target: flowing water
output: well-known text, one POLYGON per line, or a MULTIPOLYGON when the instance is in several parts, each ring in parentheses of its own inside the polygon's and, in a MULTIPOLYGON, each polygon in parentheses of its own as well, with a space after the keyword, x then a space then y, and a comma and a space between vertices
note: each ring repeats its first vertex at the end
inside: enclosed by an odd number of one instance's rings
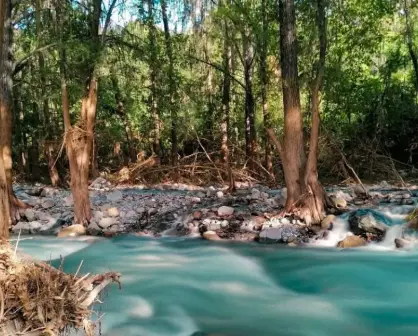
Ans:
POLYGON ((65 256, 65 270, 74 273, 83 259, 82 272, 121 271, 123 286, 120 291, 115 285, 109 291, 104 303, 99 308, 99 314, 105 313, 101 320, 101 335, 112 336, 184 336, 197 335, 240 336, 289 336, 418 335, 418 250, 402 251, 393 249, 393 239, 401 234, 404 215, 410 209, 403 207, 378 209, 378 213, 392 227, 383 243, 361 249, 341 250, 329 247, 346 234, 346 216, 341 217, 334 229, 329 241, 321 242, 321 247, 292 248, 285 246, 225 242, 216 243, 187 238, 168 238, 155 239, 131 236, 122 236, 107 240, 58 240, 54 238, 37 238, 20 242, 20 248, 35 257, 56 262, 60 255, 65 256))

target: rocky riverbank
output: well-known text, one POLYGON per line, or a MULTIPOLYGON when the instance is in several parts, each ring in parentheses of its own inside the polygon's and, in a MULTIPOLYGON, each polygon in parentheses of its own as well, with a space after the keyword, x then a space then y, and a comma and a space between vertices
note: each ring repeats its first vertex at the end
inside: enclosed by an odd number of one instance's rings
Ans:
MULTIPOLYGON (((340 247, 362 246, 370 242, 383 240, 389 228, 388 219, 373 209, 383 206, 405 206, 405 215, 413 210, 418 191, 392 187, 387 184, 367 187, 367 193, 357 186, 345 188, 329 188, 328 191, 335 206, 334 213, 325 218, 320 226, 307 227, 298 219, 293 217, 273 218, 282 209, 286 198, 286 189, 270 190, 262 186, 244 186, 231 195, 222 190, 213 187, 203 188, 181 185, 163 185, 150 189, 140 186, 113 186, 103 178, 98 178, 90 185, 90 196, 93 213, 93 219, 87 228, 73 224, 73 200, 69 190, 59 189, 38 185, 33 186, 15 185, 16 195, 31 207, 20 212, 20 220, 12 229, 15 234, 34 234, 57 235, 61 237, 75 236, 84 234, 110 236, 128 233, 158 237, 162 235, 191 236, 212 240, 258 241, 262 243, 280 243, 292 245, 301 245, 320 240, 326 240, 334 228, 338 216, 347 213, 350 234, 336 244, 340 247)), ((404 242, 397 245, 409 245, 404 242)))

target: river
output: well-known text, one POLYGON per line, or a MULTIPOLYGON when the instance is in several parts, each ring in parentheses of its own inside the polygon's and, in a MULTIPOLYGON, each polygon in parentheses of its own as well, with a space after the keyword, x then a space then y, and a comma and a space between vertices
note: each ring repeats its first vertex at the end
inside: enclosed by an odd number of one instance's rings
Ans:
MULTIPOLYGON (((188 238, 164 238, 156 239, 132 236, 122 236, 107 240, 96 239, 60 240, 55 238, 37 237, 19 242, 20 249, 35 257, 57 263, 60 255, 65 257, 65 270, 74 273, 83 259, 82 272, 100 273, 110 271, 121 271, 123 287, 120 291, 115 285, 108 291, 103 304, 97 307, 99 314, 105 314, 101 319, 101 334, 107 336, 187 336, 196 335, 241 336, 293 336, 416 335, 418 328, 418 250, 402 251, 394 250, 391 242, 365 248, 346 250, 324 247, 295 248, 284 246, 226 242, 217 243, 188 238)), ((399 218, 399 209, 389 210, 393 223, 391 241, 403 222, 399 218)), ((333 229, 338 237, 345 222, 342 217, 340 228, 333 229)))

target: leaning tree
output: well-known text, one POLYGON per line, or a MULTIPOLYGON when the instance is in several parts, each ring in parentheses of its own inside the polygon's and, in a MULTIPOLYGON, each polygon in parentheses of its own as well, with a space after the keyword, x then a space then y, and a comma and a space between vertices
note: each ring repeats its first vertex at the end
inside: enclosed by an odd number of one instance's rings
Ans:
POLYGON ((301 108, 298 75, 298 58, 296 24, 295 5, 295 0, 279 0, 280 44, 280 53, 282 77, 282 82, 284 113, 284 137, 282 142, 275 137, 274 133, 270 128, 269 133, 276 146, 283 164, 283 168, 287 190, 287 198, 284 210, 288 213, 294 213, 304 220, 308 225, 320 222, 324 216, 327 203, 326 194, 318 179, 317 167, 318 145, 320 120, 319 109, 319 96, 323 80, 327 44, 326 35, 326 27, 325 0, 317 0, 317 24, 319 40, 319 57, 315 65, 315 74, 311 84, 312 114, 309 151, 306 156, 304 147, 303 124, 301 108))

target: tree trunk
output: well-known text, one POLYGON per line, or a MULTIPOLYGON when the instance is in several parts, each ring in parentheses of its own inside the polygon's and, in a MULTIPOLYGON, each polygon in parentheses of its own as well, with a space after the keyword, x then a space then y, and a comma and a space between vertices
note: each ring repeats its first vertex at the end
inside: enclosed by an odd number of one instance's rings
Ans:
MULTIPOLYGON (((51 127, 50 120, 49 102, 46 90, 47 85, 46 80, 45 58, 41 51, 38 55, 38 61, 40 76, 40 93, 42 104, 44 133, 44 152, 48 165, 48 170, 51 183, 54 187, 61 185, 59 174, 55 164, 53 139, 55 134, 55 127, 51 127)), ((41 40, 41 36, 43 28, 42 15, 42 0, 36 0, 36 28, 38 49, 42 45, 41 40)))
POLYGON ((232 65, 232 53, 229 38, 228 29, 228 25, 226 21, 224 23, 224 52, 223 56, 224 68, 225 72, 224 73, 222 89, 222 105, 221 128, 221 149, 223 162, 226 170, 228 174, 229 188, 230 191, 235 190, 235 183, 232 171, 230 164, 230 154, 228 141, 229 135, 230 102, 231 80, 230 74, 232 65))
POLYGON ((266 8, 266 0, 262 0, 261 3, 262 29, 261 43, 260 50, 260 68, 261 90, 262 108, 265 133, 264 145, 265 149, 265 160, 264 164, 266 169, 273 178, 273 173, 272 150, 271 145, 266 131, 272 127, 270 114, 268 110, 267 93, 268 80, 267 69, 267 57, 268 35, 268 24, 266 8))
POLYGON ((319 128, 319 92, 322 82, 325 63, 326 41, 326 25, 325 8, 323 0, 317 0, 318 11, 317 20, 320 44, 320 55, 316 70, 316 74, 312 86, 312 126, 309 153, 307 163, 304 151, 303 138, 302 117, 300 103, 297 60, 297 49, 296 26, 294 0, 281 0, 279 13, 280 29, 280 45, 282 74, 283 100, 285 116, 284 144, 283 148, 278 144, 278 149, 282 156, 283 166, 288 195, 285 206, 286 211, 295 213, 304 220, 307 225, 319 223, 325 214, 326 195, 318 180, 317 171, 317 159, 319 128))
POLYGON ((243 32, 243 43, 244 65, 245 94, 245 129, 246 151, 246 158, 249 162, 250 168, 254 169, 255 165, 257 148, 256 138, 255 119, 255 103, 254 99, 252 83, 253 71, 253 62, 254 54, 250 39, 248 33, 243 32))
POLYGON ((12 224, 17 222, 20 217, 18 209, 28 207, 22 201, 18 200, 14 193, 12 186, 12 128, 13 119, 12 108, 12 94, 13 80, 12 76, 13 70, 12 47, 12 22, 11 18, 12 4, 11 0, 4 0, 4 22, 2 38, 1 55, 1 59, 0 60, 2 69, 0 81, 0 91, 2 107, 2 131, 0 137, 0 148, 2 148, 3 165, 4 167, 7 184, 7 188, 9 195, 10 220, 12 224))
POLYGON ((9 110, 8 105, 7 87, 4 87, 7 79, 5 68, 8 60, 7 54, 4 49, 7 44, 7 32, 10 28, 10 19, 11 5, 10 0, 0 2, 0 239, 4 240, 8 238, 9 228, 11 224, 10 205, 9 193, 4 158, 3 154, 6 150, 6 138, 8 134, 8 130, 7 126, 9 110))
POLYGON ((311 94, 312 104, 312 123, 310 139, 310 145, 305 174, 305 180, 304 182, 307 189, 305 192, 309 195, 306 199, 305 204, 309 209, 310 214, 312 218, 312 222, 318 222, 322 219, 325 212, 326 198, 326 194, 318 179, 317 164, 318 151, 319 133, 320 120, 319 103, 320 105, 319 96, 323 81, 325 66, 325 61, 327 45, 326 30, 325 0, 317 0, 317 22, 319 41, 319 58, 316 65, 316 74, 312 84, 311 94))
POLYGON ((294 0, 281 0, 279 12, 280 32, 280 48, 284 113, 284 157, 282 158, 286 185, 288 189, 287 192, 286 210, 290 211, 301 195, 300 176, 304 166, 305 158, 303 143, 303 136, 298 77, 297 54, 296 25, 295 16, 294 0))
POLYGON ((171 123, 171 140, 172 144, 171 153, 171 161, 173 166, 177 166, 178 160, 178 146, 177 123, 177 107, 176 94, 177 96, 176 80, 174 76, 174 58, 170 33, 169 26, 167 11, 167 5, 166 0, 161 0, 162 17, 163 21, 165 40, 167 54, 169 62, 168 74, 169 78, 169 88, 171 123))
POLYGON ((149 106, 154 125, 153 146, 153 151, 161 161, 161 154, 162 156, 161 147, 161 122, 160 117, 158 112, 157 91, 157 73, 159 68, 158 64, 158 56, 156 42, 157 44, 156 33, 156 29, 154 21, 154 4, 153 0, 148 0, 148 27, 149 47, 150 51, 149 58, 149 68, 151 85, 150 86, 149 106))
POLYGON ((405 29, 407 48, 408 46, 408 51, 410 55, 413 66, 415 77, 415 85, 416 91, 418 94, 418 61, 416 53, 414 48, 413 35, 413 28, 409 13, 410 4, 408 4, 408 0, 404 0, 403 3, 406 25, 406 31, 405 29))

